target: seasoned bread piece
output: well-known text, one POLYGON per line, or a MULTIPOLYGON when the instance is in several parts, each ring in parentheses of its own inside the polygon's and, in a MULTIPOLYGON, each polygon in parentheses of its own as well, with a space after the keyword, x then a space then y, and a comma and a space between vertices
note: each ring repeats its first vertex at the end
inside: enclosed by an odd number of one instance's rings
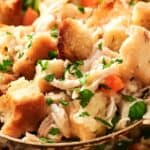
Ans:
POLYGON ((129 19, 126 17, 123 16, 116 18, 108 23, 105 27, 104 30, 104 35, 103 37, 104 41, 104 45, 111 49, 112 50, 116 50, 117 52, 120 48, 123 42, 127 37, 127 28, 129 24, 129 19))
POLYGON ((107 99, 106 98, 103 94, 99 92, 94 95, 91 100, 87 106, 88 107, 83 108, 80 106, 79 101, 75 101, 71 104, 69 109, 70 119, 70 123, 72 127, 72 131, 71 129, 73 135, 80 138, 80 139, 86 141, 84 140, 89 140, 96 137, 98 135, 104 135, 106 131, 106 127, 101 123, 96 120, 95 117, 99 117, 104 118, 106 114, 107 99), (82 116, 80 115, 84 112, 88 112, 89 116, 80 117, 82 116))
POLYGON ((146 28, 149 30, 150 30, 150 2, 146 3, 148 2, 138 2, 135 6, 133 10, 132 21, 134 24, 145 27, 146 28))
POLYGON ((133 76, 137 78, 141 81, 146 84, 150 84, 150 32, 144 28, 142 27, 137 26, 133 26, 129 37, 122 45, 120 51, 121 55, 123 59, 123 64, 120 65, 120 71, 122 75, 123 76, 128 78, 132 76, 133 76))
POLYGON ((48 33, 39 33, 35 35, 27 42, 30 42, 30 46, 25 53, 24 56, 17 60, 14 65, 13 68, 14 73, 19 75, 23 75, 28 79, 32 79, 34 75, 35 71, 35 66, 36 62, 40 59, 44 59, 48 58, 48 52, 49 52, 56 49, 56 42, 52 39, 48 33))
POLYGON ((58 48, 60 53, 60 57, 69 59, 73 61, 78 60, 85 59, 91 54, 93 46, 93 41, 92 34, 88 28, 85 25, 78 22, 72 19, 68 19, 64 20, 60 28, 59 38, 58 43, 58 48))
POLYGON ((41 60, 41 63, 36 66, 36 71, 35 80, 37 83, 39 87, 42 92, 48 92, 54 89, 54 87, 48 82, 44 79, 46 75, 53 74, 54 74, 55 78, 61 78, 63 75, 65 70, 64 65, 64 61, 60 59, 55 59, 51 60, 41 60), (42 69, 41 65, 45 65, 46 66, 45 70, 42 69))
POLYGON ((0 0, 0 23, 2 23, 10 25, 10 24, 13 25, 18 25, 22 23, 22 15, 23 17, 21 6, 22 8, 22 5, 21 0, 0 0))
POLYGON ((28 131, 36 131, 39 126, 41 121, 43 120, 47 113, 47 107, 45 102, 44 95, 40 92, 38 88, 34 83, 30 82, 29 82, 23 78, 21 78, 11 83, 11 85, 8 90, 5 96, 2 97, 2 101, 0 103, 0 112, 4 113, 5 117, 4 120, 4 124, 2 127, 1 132, 4 134, 14 137, 19 137, 28 131), (4 105, 6 109, 7 107, 7 111, 5 113, 4 105))

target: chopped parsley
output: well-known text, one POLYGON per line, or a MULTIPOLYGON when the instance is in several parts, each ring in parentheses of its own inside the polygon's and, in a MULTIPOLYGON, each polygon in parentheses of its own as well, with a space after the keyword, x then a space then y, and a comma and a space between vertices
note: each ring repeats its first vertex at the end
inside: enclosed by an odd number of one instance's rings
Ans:
POLYGON ((39 6, 40 0, 23 0, 22 3, 22 10, 25 11, 29 8, 27 7, 30 7, 39 13, 39 6))
POLYGON ((48 74, 50 75, 46 75, 44 78, 46 81, 51 82, 53 81, 55 76, 53 75, 55 74, 48 74))
POLYGON ((40 137, 39 140, 43 143, 55 143, 53 141, 49 139, 44 137, 40 137))
POLYGON ((85 8, 83 6, 79 6, 78 9, 81 13, 85 13, 85 8))
POLYGON ((117 63, 118 64, 122 64, 123 62, 123 60, 118 58, 116 59, 111 59, 110 62, 107 62, 104 56, 102 60, 103 68, 104 69, 105 69, 111 66, 112 64, 117 63))
POLYGON ((10 71, 11 67, 13 64, 13 62, 11 60, 7 59, 5 60, 3 60, 0 64, 0 71, 5 72, 6 72, 10 71))
POLYGON ((46 70, 48 67, 48 61, 47 60, 45 61, 46 60, 41 61, 43 60, 38 60, 37 64, 39 64, 41 68, 42 71, 46 70))
POLYGON ((80 91, 79 94, 80 103, 83 108, 87 106, 91 99, 94 95, 94 93, 87 89, 84 89, 80 91))
POLYGON ((142 119, 143 115, 147 112, 147 107, 144 101, 138 101, 136 102, 130 106, 128 115, 132 121, 142 119))
POLYGON ((105 120, 99 117, 95 117, 95 121, 96 120, 100 122, 106 126, 110 128, 112 128, 114 126, 105 120))
POLYGON ((58 34, 58 30, 57 27, 53 27, 51 31, 51 33, 50 33, 53 38, 57 38, 59 33, 58 34))
POLYGON ((120 116, 118 114, 114 114, 116 115, 112 118, 111 122, 113 126, 114 129, 116 125, 120 119, 120 116))
POLYGON ((86 83, 88 75, 86 74, 84 75, 82 75, 84 76, 80 78, 80 83, 83 85, 86 83))
POLYGON ((49 51, 48 53, 48 57, 51 59, 53 59, 57 57, 58 55, 58 54, 57 50, 52 50, 54 51, 49 51))
POLYGON ((60 132, 59 128, 55 128, 53 126, 49 132, 49 134, 53 135, 54 136, 60 133, 60 132))
POLYGON ((83 112, 78 116, 80 117, 84 117, 89 116, 91 115, 87 112, 83 112))
POLYGON ((27 48, 30 48, 32 46, 33 34, 28 34, 26 37, 28 42, 27 43, 27 48))
POLYGON ((99 50, 102 50, 103 46, 102 42, 101 41, 98 45, 99 50))
POLYGON ((122 98, 127 101, 130 102, 132 102, 136 100, 136 98, 132 96, 128 95, 122 94, 122 98))
POLYGON ((60 103, 64 106, 68 106, 69 104, 69 102, 65 100, 60 100, 60 103))
POLYGON ((7 36, 8 35, 12 35, 12 33, 8 31, 6 31, 7 36))
POLYGON ((79 66, 84 64, 84 62, 79 60, 80 61, 73 62, 75 63, 70 64, 67 66, 66 71, 67 71, 71 74, 77 76, 75 77, 79 78, 83 77, 83 75, 81 71, 80 71, 78 67, 79 67, 79 66))
POLYGON ((24 54, 24 52, 19 52, 18 57, 18 58, 22 58, 24 54))
POLYGON ((53 101, 51 98, 47 98, 46 100, 46 104, 49 105, 50 105, 54 102, 53 101))
POLYGON ((130 0, 129 4, 130 6, 134 6, 135 5, 135 1, 134 0, 130 0))

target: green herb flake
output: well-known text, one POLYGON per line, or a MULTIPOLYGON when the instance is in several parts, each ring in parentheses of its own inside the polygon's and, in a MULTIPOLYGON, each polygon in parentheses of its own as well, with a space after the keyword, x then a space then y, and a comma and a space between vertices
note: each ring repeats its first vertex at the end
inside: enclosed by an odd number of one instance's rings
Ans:
POLYGON ((23 57, 24 53, 25 52, 20 52, 18 55, 18 57, 19 59, 23 57))
POLYGON ((147 106, 144 101, 138 101, 136 102, 130 106, 128 115, 132 121, 137 120, 138 120, 142 119, 143 115, 147 112, 147 106))
POLYGON ((85 90, 81 90, 79 93, 79 95, 80 103, 83 108, 87 106, 91 99, 94 95, 94 93, 87 89, 83 89, 85 90))
POLYGON ((6 72, 10 71, 11 67, 13 64, 13 62, 11 60, 7 59, 5 60, 3 60, 1 64, 0 62, 0 71, 5 72, 6 72))
POLYGON ((32 46, 33 34, 28 34, 27 36, 26 34, 27 41, 28 39, 27 48, 30 48, 32 46))
POLYGON ((82 86, 83 85, 87 82, 87 79, 88 75, 86 74, 87 75, 83 75, 83 77, 79 79, 79 80, 82 86))
POLYGON ((60 132, 59 128, 55 128, 53 126, 49 132, 49 134, 53 135, 54 136, 60 133, 60 132))
POLYGON ((136 4, 134 0, 130 0, 129 4, 130 6, 134 6, 136 4))
POLYGON ((128 95, 122 94, 122 98, 127 101, 130 102, 132 102, 136 100, 136 98, 132 96, 128 95))
POLYGON ((50 98, 47 98, 46 100, 46 104, 50 106, 53 102, 54 101, 50 98))
POLYGON ((39 140, 43 143, 55 143, 53 141, 49 139, 44 137, 40 137, 39 140))
POLYGON ((120 116, 116 114, 112 119, 111 122, 113 126, 114 129, 116 125, 120 119, 120 116))
POLYGON ((60 103, 64 106, 68 106, 69 104, 69 102, 65 100, 60 100, 60 103))
POLYGON ((81 117, 86 117, 91 115, 87 112, 83 112, 78 116, 81 117))
POLYGON ((53 59, 57 57, 58 55, 58 54, 57 50, 52 50, 54 51, 49 51, 48 53, 48 57, 51 59, 53 59))
POLYGON ((103 68, 104 69, 105 69, 109 67, 113 64, 115 63, 120 64, 124 63, 123 62, 123 60, 118 58, 116 59, 109 60, 111 61, 107 63, 105 58, 104 56, 102 60, 103 68))
POLYGON ((75 77, 79 78, 83 77, 83 75, 81 71, 80 71, 78 67, 81 65, 85 64, 83 63, 85 62, 79 60, 75 62, 71 64, 70 64, 66 67, 66 71, 67 71, 71 74, 77 76, 75 77))
POLYGON ((22 10, 25 11, 30 7, 33 9, 39 14, 39 6, 40 0, 22 0, 22 10))
POLYGON ((59 33, 58 34, 58 30, 57 27, 53 27, 51 31, 51 35, 53 38, 57 38, 59 33))
POLYGON ((53 75, 55 74, 48 74, 50 75, 46 75, 44 78, 46 81, 51 82, 53 81, 55 76, 53 75))
POLYGON ((38 64, 40 65, 42 71, 46 70, 48 67, 48 61, 46 61, 38 60, 37 63, 38 64))
POLYGON ((101 41, 98 45, 99 50, 102 50, 103 49, 103 45, 101 41))
POLYGON ((115 63, 116 61, 116 63, 121 64, 123 63, 123 60, 118 58, 112 61, 115 63))
POLYGON ((78 9, 81 13, 85 13, 85 8, 83 6, 79 6, 78 9))
POLYGON ((95 117, 95 121, 96 120, 100 122, 106 126, 110 128, 112 128, 114 126, 105 120, 99 117, 95 117))
POLYGON ((12 35, 12 33, 8 31, 5 33, 8 35, 12 35))

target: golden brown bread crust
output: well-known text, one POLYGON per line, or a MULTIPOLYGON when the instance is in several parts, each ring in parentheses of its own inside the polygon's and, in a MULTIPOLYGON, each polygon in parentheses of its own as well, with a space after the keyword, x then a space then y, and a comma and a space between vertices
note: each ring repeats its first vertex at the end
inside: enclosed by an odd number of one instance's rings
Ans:
POLYGON ((44 59, 48 58, 48 52, 56 49, 56 43, 51 38, 48 34, 38 34, 40 35, 36 35, 33 39, 31 47, 29 49, 25 55, 25 56, 20 59, 18 59, 15 63, 13 67, 13 72, 18 75, 23 75, 28 79, 32 79, 34 77, 35 71, 35 65, 38 59, 44 59))
POLYGON ((21 0, 12 0, 8 1, 0 0, 0 23, 2 23, 10 25, 18 25, 22 23, 23 14, 22 13, 22 4, 21 0))
POLYGON ((1 99, 0 106, 0 111, 2 111, 5 113, 4 124, 1 130, 2 133, 13 137, 19 137, 23 134, 28 131, 35 131, 37 130, 40 123, 44 118, 47 114, 47 105, 46 105, 44 96, 41 92, 37 90, 35 86, 31 85, 34 83, 29 83, 29 82, 22 79, 21 78, 19 85, 10 85, 13 86, 9 88, 7 93, 3 96, 0 99, 1 99), (32 90, 34 90, 30 93, 28 93, 32 90), (23 82, 28 82, 26 83, 23 82), (5 109, 4 107, 5 105, 5 109))
POLYGON ((84 26, 86 25, 80 24, 74 20, 70 19, 65 19, 67 20, 64 20, 60 28, 59 38, 58 43, 58 48, 60 53, 60 57, 65 58, 72 60, 72 61, 85 59, 91 54, 93 46, 93 39, 91 35, 92 35, 89 29, 88 29, 84 26))
POLYGON ((34 39, 33 37, 32 45, 28 51, 27 53, 27 57, 31 60, 35 62, 39 59, 44 59, 48 58, 48 52, 52 50, 56 50, 57 46, 56 47, 56 42, 51 38, 49 34, 41 33, 36 35, 35 35, 34 39))
POLYGON ((150 30, 150 2, 148 3, 140 2, 136 4, 133 10, 133 13, 132 18, 133 24, 134 24, 145 27, 146 28, 149 30, 150 30))

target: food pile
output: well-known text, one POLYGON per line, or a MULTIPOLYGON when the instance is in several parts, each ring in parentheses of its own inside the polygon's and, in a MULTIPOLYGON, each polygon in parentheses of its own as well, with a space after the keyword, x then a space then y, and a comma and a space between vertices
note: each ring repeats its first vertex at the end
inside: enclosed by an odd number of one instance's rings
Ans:
POLYGON ((150 2, 146 1, 128 0, 56 0, 16 0, 6 1, 0 0, 0 98, 0 116, 1 128, 0 133, 11 137, 18 138, 26 142, 40 144, 79 140, 84 141, 100 137, 125 128, 139 120, 143 120, 143 124, 150 125, 150 24, 150 2))

